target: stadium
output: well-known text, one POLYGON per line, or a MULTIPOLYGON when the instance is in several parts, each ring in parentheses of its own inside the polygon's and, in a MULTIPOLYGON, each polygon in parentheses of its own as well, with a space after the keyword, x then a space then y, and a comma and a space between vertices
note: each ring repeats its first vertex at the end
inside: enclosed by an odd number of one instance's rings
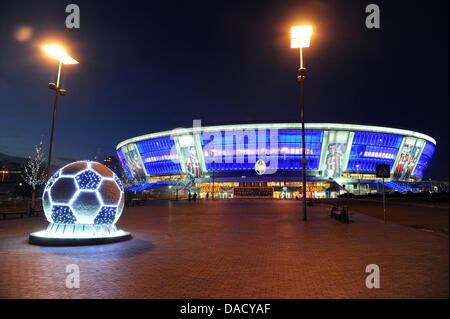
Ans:
MULTIPOLYGON (((241 124, 184 128, 148 134, 128 139, 117 145, 117 153, 126 175, 129 190, 142 191, 155 196, 174 194, 183 196, 188 192, 196 192, 201 197, 215 196, 219 198, 254 197, 292 198, 301 197, 302 165, 302 136, 300 123, 270 123, 264 124, 241 124)), ((419 190, 421 179, 435 151, 436 141, 431 137, 421 133, 402 129, 352 124, 320 123, 305 123, 305 142, 307 189, 307 197, 318 198, 333 198, 342 193, 366 194, 381 192, 381 179, 376 177, 375 170, 376 164, 387 164, 390 168, 390 178, 385 179, 386 191, 394 190, 402 192, 419 190)))

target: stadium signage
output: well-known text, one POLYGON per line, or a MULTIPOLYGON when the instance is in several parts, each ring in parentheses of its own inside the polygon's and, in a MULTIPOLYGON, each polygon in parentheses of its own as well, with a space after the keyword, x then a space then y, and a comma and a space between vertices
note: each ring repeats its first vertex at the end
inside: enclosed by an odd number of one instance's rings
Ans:
POLYGON ((263 175, 265 173, 266 169, 266 164, 263 159, 259 159, 255 164, 255 170, 258 175, 263 175))
POLYGON ((269 198, 273 197, 273 188, 269 187, 237 187, 233 189, 233 196, 236 198, 269 198))

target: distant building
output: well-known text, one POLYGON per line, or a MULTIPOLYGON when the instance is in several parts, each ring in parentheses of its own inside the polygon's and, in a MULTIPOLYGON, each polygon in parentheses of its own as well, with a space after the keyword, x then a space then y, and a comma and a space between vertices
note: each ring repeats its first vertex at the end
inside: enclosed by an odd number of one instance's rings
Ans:
POLYGON ((120 163, 116 157, 114 156, 108 156, 103 160, 103 164, 106 166, 119 176, 121 176, 121 172, 120 171, 121 167, 120 163))
POLYGON ((19 163, 10 162, 6 163, 1 163, 0 161, 0 183, 13 183, 11 184, 22 182, 22 176, 21 178, 22 171, 23 169, 21 164, 19 163))
POLYGON ((0 196, 15 196, 19 189, 23 187, 23 183, 22 172, 23 172, 21 164, 12 162, 2 163, 0 161, 0 196))

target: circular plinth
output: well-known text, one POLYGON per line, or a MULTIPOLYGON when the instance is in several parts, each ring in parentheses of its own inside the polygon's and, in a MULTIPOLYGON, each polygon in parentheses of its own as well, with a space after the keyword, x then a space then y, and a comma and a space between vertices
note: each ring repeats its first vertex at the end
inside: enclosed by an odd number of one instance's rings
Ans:
POLYGON ((92 245, 105 244, 123 241, 133 238, 129 232, 124 232, 124 234, 119 236, 109 237, 103 237, 81 238, 66 238, 46 237, 37 235, 39 232, 35 233, 31 233, 29 236, 29 243, 31 244, 43 246, 71 246, 92 245))
POLYGON ((29 234, 29 243, 31 244, 45 246, 71 246, 88 245, 107 244, 127 240, 132 238, 131 234, 125 231, 119 230, 113 225, 68 225, 51 223, 46 230, 36 232, 29 234))

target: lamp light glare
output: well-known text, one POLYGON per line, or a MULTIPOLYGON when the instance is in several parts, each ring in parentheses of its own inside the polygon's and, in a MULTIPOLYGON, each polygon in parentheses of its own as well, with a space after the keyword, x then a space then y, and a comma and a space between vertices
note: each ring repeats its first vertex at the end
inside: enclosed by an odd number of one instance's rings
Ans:
POLYGON ((305 38, 303 39, 291 39, 291 48, 305 48, 310 46, 310 40, 309 38, 305 38))
POLYGON ((45 44, 47 45, 43 45, 42 48, 48 56, 57 59, 69 56, 68 55, 65 49, 61 46, 57 44, 45 44))
POLYGON ((78 64, 79 62, 73 58, 69 56, 64 57, 57 59, 64 64, 78 64))
POLYGON ((291 48, 300 48, 309 47, 310 45, 310 41, 312 34, 312 26, 310 25, 302 25, 300 26, 295 26, 291 27, 291 48))
POLYGON ((74 59, 75 58, 70 57, 65 49, 61 45, 53 43, 49 43, 51 44, 46 44, 41 47, 48 56, 57 60, 64 64, 78 64, 79 62, 74 59))

